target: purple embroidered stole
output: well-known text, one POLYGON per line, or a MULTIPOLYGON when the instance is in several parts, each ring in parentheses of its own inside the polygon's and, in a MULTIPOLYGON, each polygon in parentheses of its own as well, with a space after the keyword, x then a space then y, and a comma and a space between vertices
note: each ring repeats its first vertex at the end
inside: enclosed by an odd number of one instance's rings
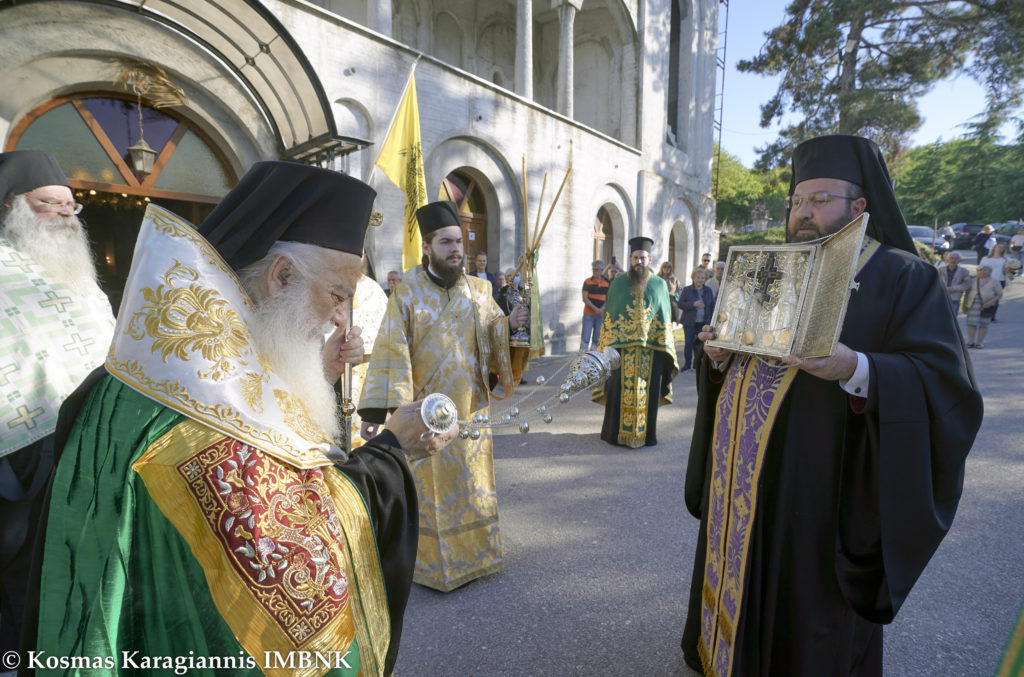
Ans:
POLYGON ((750 537, 758 498, 759 481, 768 442, 777 412, 799 368, 751 357, 735 355, 719 397, 712 449, 712 472, 707 511, 707 549, 702 596, 701 634, 698 648, 706 675, 730 675, 733 663, 735 630, 740 615, 749 556, 750 537))
MULTIPOLYGON (((712 473, 707 506, 707 550, 702 590, 701 633, 698 648, 706 677, 729 676, 733 668, 735 631, 740 617, 749 558, 750 538, 758 501, 759 480, 768 443, 779 409, 799 367, 786 368, 784 363, 735 354, 717 403, 712 452, 712 473)), ((855 267, 858 275, 881 245, 866 235, 855 267)))

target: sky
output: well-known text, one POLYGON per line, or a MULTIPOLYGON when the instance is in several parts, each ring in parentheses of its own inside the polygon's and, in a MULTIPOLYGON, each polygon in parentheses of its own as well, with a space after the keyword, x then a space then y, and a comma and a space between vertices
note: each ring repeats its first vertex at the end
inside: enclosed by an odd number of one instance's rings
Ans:
MULTIPOLYGON (((728 28, 725 47, 724 103, 723 107, 721 143, 723 150, 738 158, 749 169, 759 156, 755 149, 773 140, 780 125, 760 128, 760 106, 776 93, 777 78, 738 72, 735 67, 738 61, 756 56, 765 40, 764 33, 782 22, 788 0, 731 0, 729 4, 728 28)), ((919 110, 924 120, 922 127, 912 136, 912 146, 920 146, 940 140, 948 141, 962 135, 966 130, 960 126, 984 109, 984 92, 968 75, 939 82, 930 93, 918 101, 919 110)), ((724 19, 724 4, 718 7, 724 19)), ((719 48, 721 53, 722 37, 720 33, 719 48)))

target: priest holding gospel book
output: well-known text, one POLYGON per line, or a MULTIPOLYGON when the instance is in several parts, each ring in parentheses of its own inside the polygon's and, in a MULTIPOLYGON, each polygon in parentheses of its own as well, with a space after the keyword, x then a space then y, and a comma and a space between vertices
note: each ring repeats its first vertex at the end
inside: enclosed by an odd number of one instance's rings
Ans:
MULTIPOLYGON (((882 625, 891 621, 952 523, 962 489, 965 460, 982 420, 982 402, 963 340, 935 269, 918 257, 895 198, 879 147, 865 138, 836 135, 808 140, 794 149, 787 242, 810 242, 831 235, 866 211, 871 212, 838 342, 831 356, 799 360, 793 354, 777 360, 709 345, 698 375, 699 400, 685 484, 686 508, 701 521, 682 645, 686 663, 707 675, 785 674, 790 675, 882 675, 882 625)), ((717 337, 710 325, 698 337, 706 342, 717 337)))

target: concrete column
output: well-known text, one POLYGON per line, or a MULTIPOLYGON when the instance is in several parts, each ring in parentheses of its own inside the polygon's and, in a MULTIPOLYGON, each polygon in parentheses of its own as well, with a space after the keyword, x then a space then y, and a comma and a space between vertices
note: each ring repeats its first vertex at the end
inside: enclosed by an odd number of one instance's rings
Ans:
POLYGON ((390 0, 383 2, 375 0, 371 0, 367 3, 368 21, 369 26, 372 30, 389 37, 393 37, 392 3, 390 0))
POLYGON ((532 0, 517 0, 516 55, 514 81, 515 92, 527 99, 533 100, 533 39, 532 0))
POLYGON ((573 25, 577 7, 570 1, 558 3, 560 27, 559 54, 556 90, 556 111, 572 118, 573 113, 574 39, 573 25))
POLYGON ((620 139, 624 142, 639 147, 640 143, 637 130, 637 103, 639 86, 636 48, 630 44, 625 44, 622 51, 620 71, 621 75, 622 89, 620 139))

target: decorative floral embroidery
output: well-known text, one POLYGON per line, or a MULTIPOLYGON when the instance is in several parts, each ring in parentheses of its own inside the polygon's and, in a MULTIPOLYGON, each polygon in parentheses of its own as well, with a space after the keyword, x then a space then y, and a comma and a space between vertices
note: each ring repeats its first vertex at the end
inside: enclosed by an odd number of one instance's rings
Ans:
POLYGON ((219 381, 233 373, 235 366, 231 360, 239 360, 250 341, 249 333, 237 314, 217 291, 199 284, 177 287, 174 282, 180 279, 194 282, 200 278, 198 272, 177 261, 162 277, 165 284, 154 288, 144 287, 140 290, 146 301, 130 320, 127 332, 137 340, 144 340, 146 334, 154 339, 150 348, 153 353, 159 351, 165 364, 170 354, 183 361, 188 361, 192 353, 197 353, 212 364, 210 370, 197 372, 198 378, 219 381), (141 320, 144 326, 144 333, 136 323, 141 320))
POLYGON ((236 440, 226 439, 192 455, 177 466, 213 534, 236 573, 244 582, 256 601, 298 648, 315 636, 339 614, 344 613, 349 600, 348 577, 341 563, 344 556, 338 542, 344 538, 336 510, 321 469, 296 470, 236 440))
POLYGON ((284 390, 274 389, 274 395, 279 408, 283 412, 285 424, 302 437, 314 442, 329 442, 326 434, 309 416, 300 400, 292 394, 284 390))
POLYGON ((258 413, 264 413, 262 385, 266 382, 269 382, 269 377, 266 371, 260 372, 246 372, 241 379, 241 386, 242 392, 248 406, 258 413))
POLYGON ((666 339, 669 335, 662 317, 655 310, 653 306, 644 302, 644 290, 640 289, 636 292, 626 314, 615 317, 607 316, 602 325, 600 347, 610 346, 623 347, 631 345, 650 346, 666 344, 666 339))
POLYGON ((105 366, 111 374, 152 398, 178 411, 234 436, 239 436, 259 445, 266 451, 298 465, 312 464, 321 465, 329 464, 324 455, 315 447, 302 448, 294 446, 287 436, 271 428, 260 429, 248 424, 235 408, 218 404, 206 404, 193 398, 186 387, 176 380, 157 381, 146 374, 142 366, 133 360, 121 362, 109 355, 105 366))
POLYGON ((185 240, 202 253, 207 263, 215 267, 232 279, 240 294, 244 306, 251 309, 253 305, 245 290, 232 270, 223 260, 217 251, 188 224, 176 217, 173 213, 158 208, 147 210, 146 217, 151 220, 156 231, 173 238, 185 240))
POLYGON ((731 673, 734 656, 732 641, 741 610, 749 556, 749 546, 757 502, 759 481, 768 439, 761 431, 771 428, 780 405, 796 373, 796 369, 758 359, 736 358, 730 368, 717 404, 715 432, 711 456, 712 470, 707 512, 707 550, 702 590, 703 600, 701 634, 698 649, 707 674, 727 675, 731 673))

